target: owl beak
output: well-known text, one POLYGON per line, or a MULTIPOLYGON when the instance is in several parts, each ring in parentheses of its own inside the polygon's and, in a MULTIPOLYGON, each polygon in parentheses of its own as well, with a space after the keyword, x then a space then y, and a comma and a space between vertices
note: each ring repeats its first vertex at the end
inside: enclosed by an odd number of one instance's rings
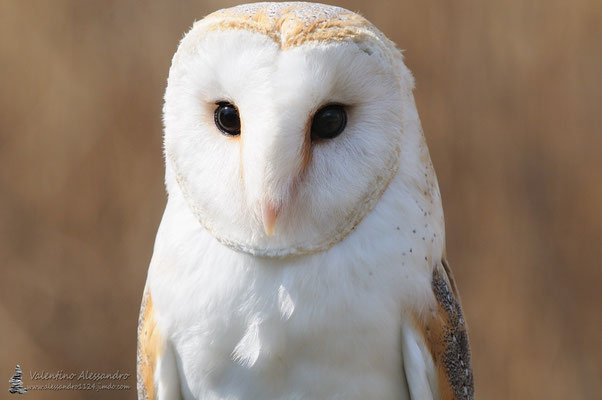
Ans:
POLYGON ((277 207, 273 205, 272 201, 265 200, 262 205, 262 212, 263 224, 265 232, 269 237, 273 236, 275 227, 276 219, 279 211, 277 207))

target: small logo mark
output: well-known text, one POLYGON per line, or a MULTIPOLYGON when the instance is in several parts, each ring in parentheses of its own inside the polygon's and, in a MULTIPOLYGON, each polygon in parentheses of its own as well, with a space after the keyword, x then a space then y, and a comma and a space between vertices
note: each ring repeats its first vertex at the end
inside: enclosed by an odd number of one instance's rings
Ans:
POLYGON ((9 381, 11 385, 10 389, 8 390, 9 392, 15 394, 13 393, 23 394, 27 392, 27 391, 28 390, 23 387, 22 376, 22 372, 21 367, 17 364, 15 368, 15 373, 13 376, 9 381))

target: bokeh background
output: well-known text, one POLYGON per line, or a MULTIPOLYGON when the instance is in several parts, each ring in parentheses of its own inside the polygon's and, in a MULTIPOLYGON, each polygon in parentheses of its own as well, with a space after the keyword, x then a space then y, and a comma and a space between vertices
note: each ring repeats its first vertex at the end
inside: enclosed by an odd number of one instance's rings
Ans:
MULTIPOLYGON (((416 100, 439 179, 446 213, 448 255, 459 285, 470 330, 477 395, 480 399, 601 399, 602 359, 602 162, 602 2, 595 0, 478 1, 408 0, 400 2, 375 0, 333 2, 366 16, 405 51, 406 60, 416 79, 416 100)), ((27 393, 26 399, 134 399, 137 314, 155 235, 165 202, 161 140, 162 97, 172 54, 191 23, 216 9, 235 4, 231 1, 128 1, 0 0, 0 377, 10 378, 17 362, 23 367, 25 384, 31 384, 30 371, 120 371, 130 373, 131 390, 98 392, 72 391, 27 393)))

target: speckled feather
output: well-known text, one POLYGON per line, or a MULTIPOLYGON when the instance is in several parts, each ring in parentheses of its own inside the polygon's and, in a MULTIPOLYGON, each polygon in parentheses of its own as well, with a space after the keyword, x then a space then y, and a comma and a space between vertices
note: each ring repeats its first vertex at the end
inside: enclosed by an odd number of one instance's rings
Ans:
POLYGON ((435 364, 443 368, 446 381, 440 383, 441 386, 449 385, 454 394, 453 399, 464 400, 474 399, 474 386, 468 337, 465 321, 455 288, 451 290, 449 285, 453 285, 453 280, 448 277, 447 272, 450 268, 441 268, 447 264, 444 258, 441 265, 433 269, 433 277, 432 281, 433 291, 440 307, 443 311, 440 315, 445 321, 443 337, 432 337, 430 331, 426 339, 432 349, 437 347, 443 350, 433 354, 435 364), (432 343, 435 339, 438 343, 432 343))

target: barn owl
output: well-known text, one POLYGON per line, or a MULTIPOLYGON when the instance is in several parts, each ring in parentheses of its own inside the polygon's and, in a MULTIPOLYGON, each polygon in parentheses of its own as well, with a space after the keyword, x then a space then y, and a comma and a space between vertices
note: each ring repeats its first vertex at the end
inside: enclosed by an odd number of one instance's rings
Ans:
POLYGON ((195 23, 182 40, 172 60, 164 102, 164 145, 168 202, 158 231, 144 291, 138 330, 138 390, 140 399, 473 399, 474 392, 467 333, 456 287, 445 257, 444 222, 439 190, 412 94, 414 80, 395 45, 363 17, 344 9, 320 4, 293 2, 244 5, 216 12, 195 23))

